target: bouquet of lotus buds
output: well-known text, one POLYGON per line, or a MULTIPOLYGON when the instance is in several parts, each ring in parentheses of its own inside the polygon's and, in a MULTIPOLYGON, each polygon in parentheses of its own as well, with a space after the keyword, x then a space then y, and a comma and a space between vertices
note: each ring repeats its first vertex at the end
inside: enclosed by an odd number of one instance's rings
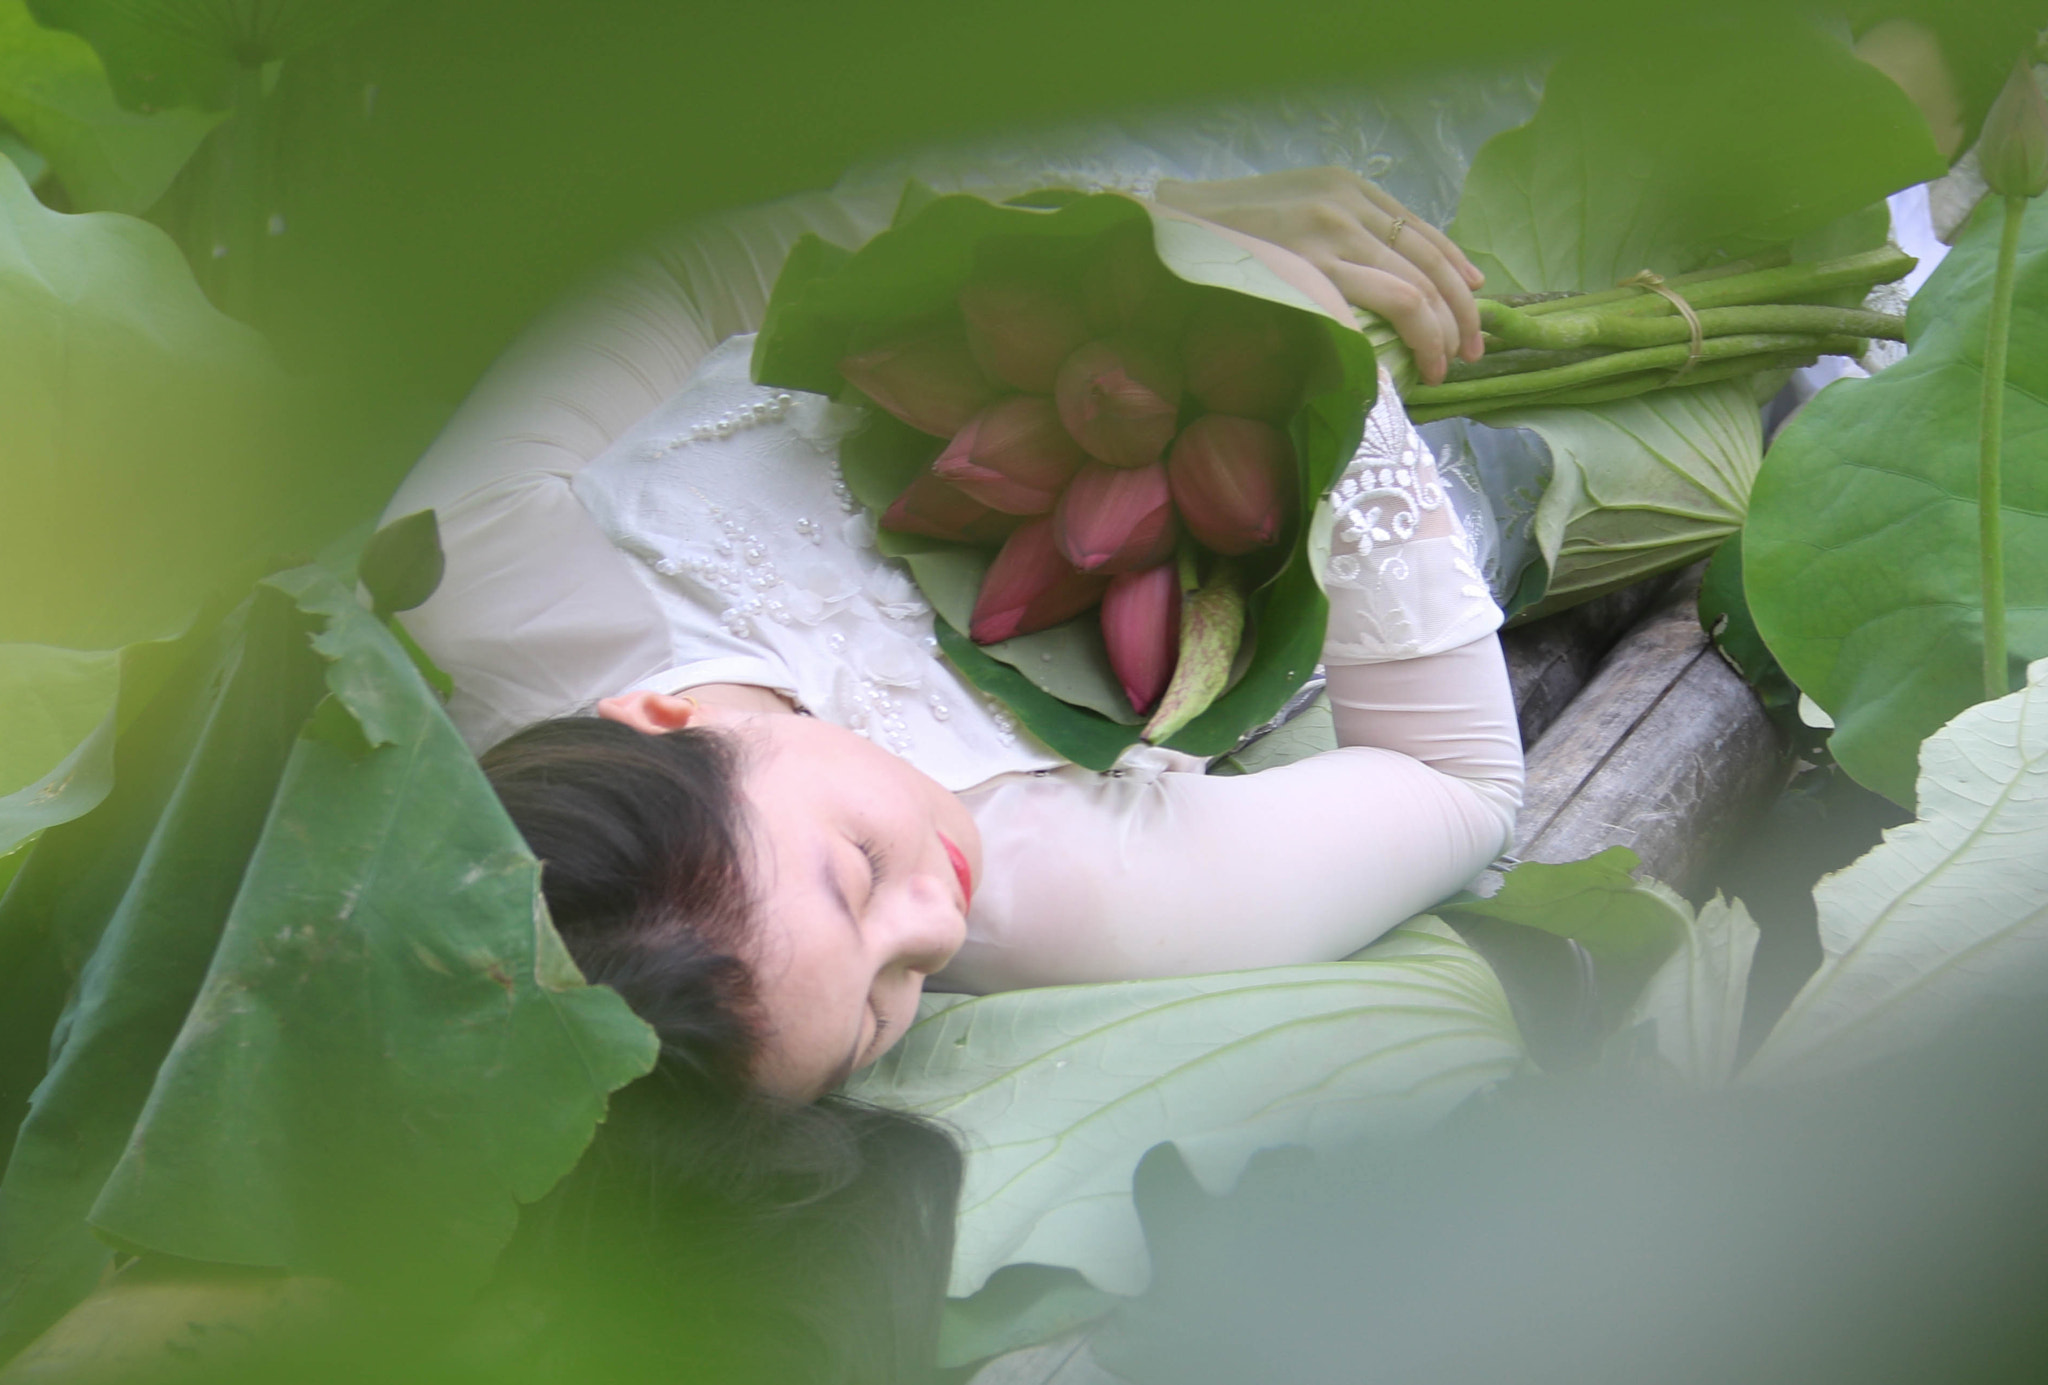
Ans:
POLYGON ((1303 398, 1317 345, 1310 326, 1284 307, 1224 290, 1185 285, 1162 268, 1146 237, 1112 234, 1080 262, 1078 275, 1010 266, 979 271, 958 290, 958 312, 885 327, 837 363, 843 377, 892 416, 947 443, 880 517, 886 529, 964 543, 1000 543, 973 606, 969 637, 984 646, 1044 629, 1096 608, 1110 666, 1135 713, 1152 713, 1145 739, 1164 740, 1215 698, 1236 652, 1233 567, 1217 562, 1275 546, 1284 532, 1297 469, 1285 423, 1303 398), (1183 599, 1197 598, 1202 567, 1226 575, 1210 598, 1205 648, 1182 658, 1183 599))
POLYGON ((1302 554, 1308 510, 1354 451, 1373 392, 1372 349, 1363 334, 1330 318, 1242 248, 1201 225, 1157 219, 1129 198, 1077 197, 1058 209, 1000 206, 964 196, 933 199, 852 257, 808 241, 778 283, 754 363, 758 380, 863 397, 878 413, 840 452, 847 483, 876 511, 884 549, 903 556, 938 612, 942 646, 969 679, 1008 702, 1041 738, 1082 764, 1100 761, 1137 739, 1215 754, 1271 715, 1314 666, 1326 607, 1302 554), (1089 687, 1089 663, 1107 664, 1103 686, 1089 687))

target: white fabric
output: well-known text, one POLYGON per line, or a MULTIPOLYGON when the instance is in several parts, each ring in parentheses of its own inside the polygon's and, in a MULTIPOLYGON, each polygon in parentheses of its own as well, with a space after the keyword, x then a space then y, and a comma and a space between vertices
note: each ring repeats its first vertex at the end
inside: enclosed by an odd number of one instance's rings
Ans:
POLYGON ((829 226, 847 244, 887 219, 880 197, 852 209, 816 198, 725 221, 710 239, 685 235, 624 267, 539 327, 484 380, 387 511, 436 507, 449 566, 442 587, 406 624, 458 683, 450 713, 475 747, 625 689, 746 680, 788 692, 820 715, 863 730, 963 794, 985 836, 985 867, 961 957, 935 985, 978 990, 1324 960, 1349 953, 1478 873, 1507 843, 1522 768, 1491 602, 1468 592, 1459 525, 1390 390, 1384 390, 1365 447, 1328 514, 1333 556, 1373 560, 1372 580, 1325 576, 1333 604, 1331 687, 1343 750, 1251 777, 1209 778, 1190 757, 1141 749, 1104 776, 1063 763, 965 685, 929 646, 930 614, 837 489, 831 449, 846 415, 823 400, 750 385, 743 340, 707 360, 713 342, 757 316, 779 260, 801 227, 829 226), (1364 519, 1381 500, 1415 519, 1344 537, 1343 516, 1364 519))
POLYGON ((1368 416, 1358 455, 1319 504, 1311 526, 1311 549, 1329 553, 1319 573, 1332 605, 1323 656, 1326 664, 1351 664, 1415 658, 1466 645, 1497 629, 1503 618, 1491 595, 1470 535, 1440 480, 1432 454, 1397 403, 1393 383, 1381 369, 1378 404, 1368 416))
POLYGON ((932 612, 902 566, 876 551, 871 519, 838 478, 834 445, 860 412, 824 398, 755 386, 747 373, 754 336, 735 337, 713 352, 688 384, 578 475, 573 488, 608 538, 642 562, 670 641, 664 666, 635 680, 634 687, 667 692, 713 682, 756 684, 787 693, 813 714, 860 732, 958 792, 1003 773, 1049 768, 1062 763, 938 657, 932 612))

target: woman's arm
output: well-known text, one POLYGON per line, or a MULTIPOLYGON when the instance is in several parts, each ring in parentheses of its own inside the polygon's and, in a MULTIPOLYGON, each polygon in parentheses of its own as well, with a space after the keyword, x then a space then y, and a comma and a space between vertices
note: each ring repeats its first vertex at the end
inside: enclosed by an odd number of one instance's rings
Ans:
POLYGON ((938 984, 984 992, 1066 982, 1120 980, 1333 960, 1354 951, 1464 885, 1506 847, 1519 801, 1522 765, 1515 714, 1496 639, 1490 635, 1472 644, 1420 659, 1332 670, 1333 705, 1350 746, 1253 775, 1229 778, 1178 772, 1118 779, 1070 769, 1040 778, 1015 775, 964 796, 981 828, 988 867, 970 915, 970 939, 938 984))
POLYGON ((1173 773, 1106 778, 1073 768, 1040 778, 1011 776, 964 796, 981 827, 989 869, 970 918, 970 940, 940 983, 980 991, 1079 981, 1130 979, 1329 960, 1346 955, 1466 884, 1509 844, 1520 802, 1523 765, 1513 699, 1496 635, 1501 616, 1465 552, 1461 525, 1437 481, 1433 460, 1385 387, 1360 451, 1324 509, 1332 557, 1325 581, 1333 604, 1324 655, 1339 749, 1246 777, 1173 773))

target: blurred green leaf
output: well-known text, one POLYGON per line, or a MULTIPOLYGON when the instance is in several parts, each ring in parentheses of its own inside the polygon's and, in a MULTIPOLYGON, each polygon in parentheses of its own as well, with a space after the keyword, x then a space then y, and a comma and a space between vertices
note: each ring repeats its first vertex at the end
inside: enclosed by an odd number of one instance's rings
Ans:
POLYGON ((937 1355, 940 1366, 964 1366, 999 1354, 1039 1344, 1103 1316, 1123 1300, 1090 1286, 1076 1271, 1036 1265, 1013 1265, 997 1272, 980 1292, 968 1298, 948 1300, 942 1317, 937 1355))
MULTIPOLYGON (((836 395, 846 388, 836 366, 860 330, 949 311, 991 242, 1023 243, 1074 274, 1102 236, 1121 227, 1148 224, 1160 261, 1185 282, 1261 298, 1308 315, 1329 343, 1337 368, 1296 415, 1290 428, 1303 477, 1296 539, 1276 571, 1269 560, 1250 602, 1250 658, 1233 686, 1166 744, 1199 756, 1222 754, 1271 716, 1311 673, 1321 649, 1328 604, 1302 552, 1309 510, 1353 454, 1377 386, 1372 347, 1348 322, 1339 325, 1242 247, 1197 224, 1148 214, 1145 204, 1114 195, 1076 196, 1054 210, 1002 205, 958 195, 907 198, 899 223, 849 256, 808 239, 797 247, 771 299, 754 354, 754 375, 762 382, 836 395)), ((1058 628, 968 652, 942 634, 942 646, 969 682, 1003 700, 1035 735, 1074 762, 1105 770, 1142 729, 1110 669, 1095 617, 1087 614, 1058 628)), ((871 509, 880 510, 939 452, 943 441, 908 429, 876 423, 857 434, 844 461, 850 489, 871 509)), ((954 632, 965 628, 991 554, 974 548, 889 537, 887 550, 905 558, 933 607, 954 632)))
POLYGON ((1921 749, 1917 822, 1888 831, 1883 842, 1847 868, 1824 878, 1814 891, 1823 956, 1819 969, 1794 999, 1744 1071, 1744 1078, 1776 1081, 1829 1075, 1924 1042, 2002 993, 2039 1000, 2048 986, 2048 744, 2048 659, 2032 664, 2026 688, 2005 698, 1969 707, 1929 737, 1921 749))
POLYGON ((6 419, 5 447, 0 449, 0 641, 107 650, 182 630, 205 593, 286 536, 294 476, 272 427, 283 383, 259 337, 209 307, 175 246, 154 226, 117 214, 63 215, 41 206, 11 164, 0 164, 0 416, 6 419))
MULTIPOLYGON (((118 691, 120 656, 112 651, 85 652, 38 645, 0 645, 0 726, 6 729, 0 741, 0 802, 41 778, 76 748, 113 709, 118 691)), ((8 845, 4 831, 0 831, 0 851, 8 845)))
POLYGON ((98 50, 125 104, 143 111, 176 105, 218 109, 226 105, 235 69, 276 62, 335 38, 390 4, 392 0, 177 0, 125 0, 117 5, 87 0, 30 0, 37 17, 45 24, 79 33, 98 50))
MULTIPOLYGON (((1841 380, 1827 387, 1777 435, 1758 479, 1744 545, 1745 589, 1759 630, 1789 677, 1835 720, 1829 751, 1857 781, 1906 805, 1912 802, 1918 748, 1925 737, 1984 695, 1976 474, 1988 296, 2000 232, 1996 199, 1988 201, 1943 263, 1914 296, 1907 316, 1908 356, 1868 380, 1841 380)), ((2019 251, 2005 406, 2003 502, 2009 649, 2015 665, 2048 655, 2048 204, 2029 203, 2019 251)))
POLYGON ((445 558, 440 545, 436 515, 430 508, 401 517, 375 531, 364 548, 357 566, 358 578, 371 594, 374 613, 383 618, 424 604, 438 586, 445 571, 445 558))
POLYGON ((1129 1295, 1143 1290, 1150 1273, 1144 1237, 1132 1199, 1132 1178, 1147 1149, 1171 1140, 1207 1191, 1227 1191, 1256 1151, 1284 1145, 1330 1148, 1363 1138, 1390 1138, 1427 1128, 1469 1096, 1513 1073, 1523 1062, 1521 1044, 1495 976, 1478 955, 1435 920, 1423 915, 1346 962, 1119 984, 1052 987, 978 997, 928 996, 904 1040, 849 1088, 849 1095, 937 1118, 960 1132, 969 1153, 950 1293, 971 1295, 1004 1265, 1027 1263, 1077 1269, 1098 1289, 1129 1295))
POLYGON ((0 155, 14 163, 26 182, 32 185, 39 181, 48 171, 49 165, 48 161, 10 129, 0 127, 0 155))
POLYGON ((25 0, 0 0, 0 115, 49 162, 75 209, 141 213, 155 204, 219 117, 188 110, 168 110, 146 116, 123 108, 116 100, 102 65, 91 45, 77 35, 38 27, 25 0))

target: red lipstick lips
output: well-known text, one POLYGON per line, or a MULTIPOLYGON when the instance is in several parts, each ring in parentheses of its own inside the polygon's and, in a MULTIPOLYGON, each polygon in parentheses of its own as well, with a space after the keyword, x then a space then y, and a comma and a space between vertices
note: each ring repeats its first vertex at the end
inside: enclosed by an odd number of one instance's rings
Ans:
POLYGON ((952 840, 941 833, 940 840, 946 851, 962 890, 963 898, 963 906, 971 903, 973 888, 972 874, 967 859, 962 851, 952 840))

